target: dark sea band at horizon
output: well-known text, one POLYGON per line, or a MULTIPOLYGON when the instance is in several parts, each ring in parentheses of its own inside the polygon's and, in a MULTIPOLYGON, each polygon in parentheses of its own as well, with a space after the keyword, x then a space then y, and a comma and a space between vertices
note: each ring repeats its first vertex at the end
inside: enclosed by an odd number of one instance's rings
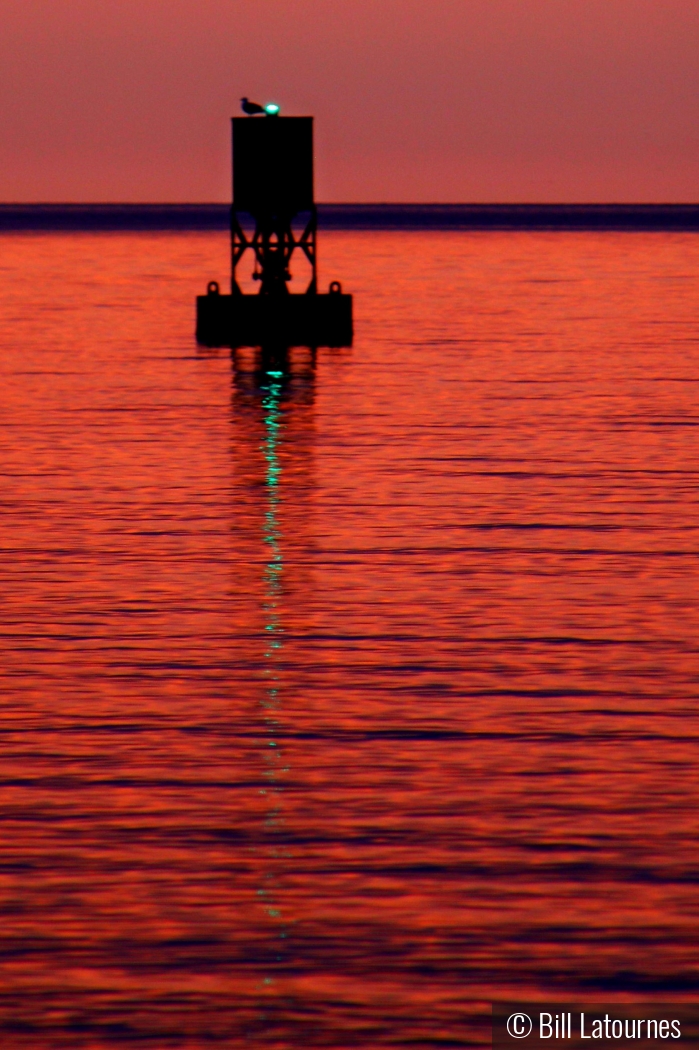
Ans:
MULTIPOLYGON (((319 227, 330 230, 489 230, 530 230, 699 231, 699 203, 326 203, 318 205, 319 227)), ((25 230, 96 231, 162 230, 167 231, 228 230, 230 222, 230 204, 207 203, 0 203, 0 233, 25 230)))

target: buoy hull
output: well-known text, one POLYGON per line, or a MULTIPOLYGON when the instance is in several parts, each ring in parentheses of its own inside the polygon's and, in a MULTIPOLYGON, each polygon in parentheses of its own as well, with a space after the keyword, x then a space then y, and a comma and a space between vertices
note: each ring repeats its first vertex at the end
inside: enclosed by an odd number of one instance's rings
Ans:
POLYGON ((199 344, 209 347, 256 347, 268 345, 323 347, 348 347, 352 345, 353 333, 352 295, 332 291, 327 294, 269 296, 240 294, 224 295, 216 292, 197 297, 197 318, 196 337, 199 344))

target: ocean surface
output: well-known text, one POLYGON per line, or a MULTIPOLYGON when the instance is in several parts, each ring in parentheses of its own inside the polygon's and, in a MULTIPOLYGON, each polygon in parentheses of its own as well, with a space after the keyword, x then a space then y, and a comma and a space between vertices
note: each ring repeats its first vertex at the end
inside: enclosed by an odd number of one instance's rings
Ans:
POLYGON ((411 1048, 486 1046, 492 998, 674 1001, 699 997, 699 237, 690 233, 327 232, 320 238, 321 274, 355 295, 356 339, 352 350, 292 351, 287 367, 265 369, 253 353, 196 348, 193 298, 228 273, 228 238, 215 233, 7 233, 0 242, 0 1046, 30 1048, 411 1048))

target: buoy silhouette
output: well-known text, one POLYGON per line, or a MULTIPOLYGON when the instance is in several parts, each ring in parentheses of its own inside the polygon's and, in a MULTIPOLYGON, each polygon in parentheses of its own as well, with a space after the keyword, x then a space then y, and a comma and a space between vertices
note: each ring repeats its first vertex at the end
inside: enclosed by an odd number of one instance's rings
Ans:
POLYGON ((263 107, 243 97, 241 104, 246 116, 233 118, 233 202, 231 218, 231 293, 221 294, 218 282, 210 281, 205 295, 197 297, 197 340, 206 346, 321 346, 340 347, 352 345, 352 295, 343 294, 340 283, 333 280, 327 293, 319 293, 317 277, 317 209, 314 198, 313 145, 313 117, 281 117, 276 102, 263 107), (310 282, 302 293, 290 292, 291 263, 301 257, 310 265, 310 282), (244 292, 238 281, 238 269, 243 259, 252 257, 254 265, 253 279, 260 283, 258 294, 244 292), (260 113, 275 119, 256 120, 260 113))

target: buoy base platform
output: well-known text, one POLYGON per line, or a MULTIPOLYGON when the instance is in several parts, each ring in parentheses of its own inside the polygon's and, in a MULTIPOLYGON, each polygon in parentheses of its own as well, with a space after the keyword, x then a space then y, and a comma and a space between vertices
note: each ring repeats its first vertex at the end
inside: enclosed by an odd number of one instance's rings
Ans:
POLYGON ((321 347, 350 347, 353 339, 352 295, 342 293, 339 283, 333 281, 328 294, 286 294, 277 296, 241 293, 230 295, 220 294, 218 284, 211 281, 206 295, 197 297, 197 318, 196 337, 199 344, 209 347, 255 347, 269 345, 321 347))

